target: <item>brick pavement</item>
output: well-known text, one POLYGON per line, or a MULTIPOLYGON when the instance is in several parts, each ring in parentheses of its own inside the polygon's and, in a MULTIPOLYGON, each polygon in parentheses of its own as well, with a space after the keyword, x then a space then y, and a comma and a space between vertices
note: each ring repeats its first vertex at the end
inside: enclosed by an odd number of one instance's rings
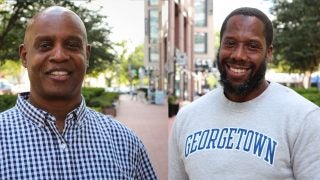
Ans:
POLYGON ((143 142, 146 147, 149 157, 159 179, 160 180, 167 180, 168 178, 168 120, 167 105, 159 105, 149 104, 145 103, 139 99, 133 99, 133 101, 129 95, 121 95, 119 103, 117 110, 117 115, 115 118, 121 122, 134 131, 137 135, 143 142))

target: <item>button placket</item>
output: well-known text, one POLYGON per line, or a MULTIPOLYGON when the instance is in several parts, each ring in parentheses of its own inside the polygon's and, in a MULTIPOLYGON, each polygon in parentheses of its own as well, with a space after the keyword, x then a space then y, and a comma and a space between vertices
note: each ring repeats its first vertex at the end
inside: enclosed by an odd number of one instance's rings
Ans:
POLYGON ((59 144, 59 148, 63 150, 67 150, 68 146, 68 145, 62 134, 60 133, 55 124, 54 117, 48 116, 45 119, 45 123, 48 127, 49 130, 55 135, 57 139, 59 144))

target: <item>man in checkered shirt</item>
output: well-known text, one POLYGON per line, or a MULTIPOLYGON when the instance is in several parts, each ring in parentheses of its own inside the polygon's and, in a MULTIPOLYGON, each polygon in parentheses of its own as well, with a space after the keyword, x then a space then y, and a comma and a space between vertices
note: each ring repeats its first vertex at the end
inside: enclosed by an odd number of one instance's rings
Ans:
POLYGON ((27 68, 30 81, 30 93, 19 94, 16 106, 0 114, 0 179, 110 179, 114 180, 135 179, 157 179, 147 155, 144 146, 137 136, 130 130, 110 117, 101 114, 86 107, 84 99, 81 95, 81 87, 88 64, 90 52, 85 27, 81 19, 73 12, 63 7, 53 6, 39 13, 28 23, 23 44, 19 47, 19 51, 23 66, 27 68))

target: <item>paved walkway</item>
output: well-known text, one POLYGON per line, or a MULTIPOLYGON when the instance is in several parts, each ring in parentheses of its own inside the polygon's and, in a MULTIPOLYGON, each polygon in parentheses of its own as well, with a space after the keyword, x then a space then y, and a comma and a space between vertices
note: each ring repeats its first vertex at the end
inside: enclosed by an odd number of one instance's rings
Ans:
POLYGON ((115 118, 126 125, 136 133, 143 142, 146 147, 149 157, 154 168, 157 174, 159 180, 167 180, 168 178, 168 120, 167 105, 160 105, 148 104, 144 102, 139 99, 133 99, 133 101, 129 95, 121 95, 120 98, 119 106, 117 109, 117 115, 115 118))

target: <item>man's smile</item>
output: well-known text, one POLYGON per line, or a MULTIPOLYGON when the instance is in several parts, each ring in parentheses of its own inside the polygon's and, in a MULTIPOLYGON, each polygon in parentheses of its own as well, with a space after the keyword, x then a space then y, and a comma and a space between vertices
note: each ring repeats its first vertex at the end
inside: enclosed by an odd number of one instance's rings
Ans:
POLYGON ((57 81, 64 81, 70 78, 71 73, 72 72, 64 69, 55 69, 53 70, 47 71, 47 73, 45 74, 49 75, 50 78, 57 81))
POLYGON ((239 79, 246 80, 246 79, 250 74, 252 69, 252 65, 248 64, 238 64, 227 62, 229 63, 226 63, 225 67, 229 78, 235 79, 239 79))

